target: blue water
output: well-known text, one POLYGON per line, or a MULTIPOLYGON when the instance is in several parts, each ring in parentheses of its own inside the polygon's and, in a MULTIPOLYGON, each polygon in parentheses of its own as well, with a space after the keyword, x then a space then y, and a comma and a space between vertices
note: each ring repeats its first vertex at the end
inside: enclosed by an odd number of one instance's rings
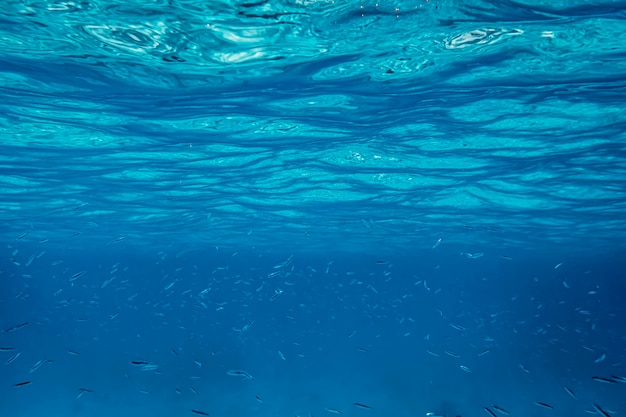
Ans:
POLYGON ((574 416, 619 417, 626 413, 626 160, 626 1, 562 1, 400 0, 396 1, 292 0, 288 1, 108 0, 68 1, 5 0, 0 7, 0 417, 141 416, 284 417, 543 417, 574 416))

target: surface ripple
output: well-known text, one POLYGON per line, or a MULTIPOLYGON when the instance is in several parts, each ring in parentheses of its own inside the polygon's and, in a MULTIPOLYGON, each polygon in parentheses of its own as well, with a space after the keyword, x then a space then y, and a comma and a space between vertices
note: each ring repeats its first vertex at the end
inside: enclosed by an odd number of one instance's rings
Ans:
POLYGON ((6 241, 29 232, 28 239, 67 242, 79 235, 105 244, 121 237, 138 245, 174 240, 192 245, 322 248, 335 247, 351 251, 379 247, 382 240, 389 251, 410 251, 412 247, 431 247, 438 239, 481 246, 566 245, 582 250, 591 245, 623 247, 626 228, 626 120, 623 109, 626 98, 626 48, 622 42, 626 2, 505 2, 496 6, 488 2, 429 1, 353 2, 295 0, 274 2, 163 0, 149 3, 134 1, 10 1, 0 12, 0 175, 2 235, 6 241))

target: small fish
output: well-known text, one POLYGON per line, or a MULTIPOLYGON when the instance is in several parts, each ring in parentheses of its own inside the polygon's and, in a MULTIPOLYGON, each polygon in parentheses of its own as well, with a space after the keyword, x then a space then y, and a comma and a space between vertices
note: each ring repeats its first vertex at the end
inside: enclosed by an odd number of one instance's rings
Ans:
POLYGON ((150 363, 146 361, 131 361, 131 364, 134 365, 147 365, 150 363))
POLYGON ((613 379, 609 378, 600 377, 596 376, 594 376, 593 375, 592 380, 599 382, 606 383, 617 383, 617 381, 613 379))
POLYGON ((270 301, 273 301, 277 299, 283 292, 282 290, 278 289, 279 290, 275 290, 275 294, 270 298, 270 301))
POLYGON ((453 323, 449 323, 450 326, 455 329, 461 331, 465 331, 466 329, 466 328, 460 325, 453 323))
POLYGON ((610 417, 610 414, 599 406, 598 404, 594 403, 593 402, 593 406, 597 412, 601 414, 604 417, 610 417))
POLYGON ((69 350, 67 350, 66 353, 70 354, 68 355, 79 356, 80 354, 80 353, 75 351, 69 350))
POLYGON ((5 333, 9 333, 17 330, 29 324, 29 322, 24 322, 20 324, 10 328, 4 330, 5 333))
POLYGON ((356 407, 366 409, 374 409, 370 406, 366 405, 362 403, 356 402, 355 402, 352 404, 356 407))
POLYGON ((250 380, 254 379, 253 378, 252 375, 245 371, 241 370, 229 370, 228 372, 227 370, 227 375, 234 376, 243 377, 243 379, 250 380))
POLYGON ((191 412, 195 414, 206 416, 209 416, 209 413, 199 410, 195 409, 191 409, 191 412))
POLYGON ((598 363, 603 361, 604 359, 605 361, 606 356, 603 352, 603 354, 595 360, 594 359, 594 363, 598 363))
POLYGON ((467 366, 461 365, 460 364, 460 369, 466 372, 471 373, 472 371, 467 366))
POLYGON ((491 351, 489 350, 491 349, 487 349, 483 351, 478 354, 479 357, 483 356, 491 351))
POLYGON ((104 281, 101 285, 101 289, 103 289, 109 285, 116 277, 114 276, 104 281))
POLYGON ((93 391, 88 389, 80 388, 79 389, 79 393, 76 398, 76 399, 80 399, 85 393, 93 393, 93 391))
POLYGON ((10 351, 14 350, 14 348, 4 347, 0 347, 0 351, 10 351))
POLYGON ((484 410, 492 417, 497 417, 496 413, 489 408, 487 407, 483 407, 484 410))
POLYGON ((87 271, 81 271, 77 273, 73 274, 69 281, 74 281, 83 276, 86 272, 87 271))
POLYGON ((535 402, 535 404, 541 407, 547 408, 549 409, 553 409, 555 408, 551 405, 543 402, 535 402))
POLYGON ((509 412, 501 407, 497 406, 498 405, 493 405, 492 408, 493 408, 501 413, 506 415, 510 415, 510 412, 509 412))
POLYGON ((110 241, 106 243, 107 247, 109 245, 118 243, 126 239, 126 237, 122 236, 120 237, 119 237, 114 240, 110 241))
POLYGON ((31 381, 26 381, 22 382, 19 383, 15 384, 14 383, 14 387, 19 387, 31 384, 31 381))
POLYGON ((18 352, 15 354, 7 360, 6 364, 9 364, 16 360, 21 354, 21 352, 18 352))
POLYGON ((343 414, 343 412, 339 410, 332 408, 330 408, 326 407, 325 410, 330 413, 335 414, 343 414))
POLYGON ((28 373, 32 373, 34 372, 42 366, 47 360, 47 358, 45 358, 40 360, 32 366, 28 373))
POLYGON ((573 399, 577 399, 577 398, 574 392, 569 388, 565 386, 564 385, 564 389, 573 399))

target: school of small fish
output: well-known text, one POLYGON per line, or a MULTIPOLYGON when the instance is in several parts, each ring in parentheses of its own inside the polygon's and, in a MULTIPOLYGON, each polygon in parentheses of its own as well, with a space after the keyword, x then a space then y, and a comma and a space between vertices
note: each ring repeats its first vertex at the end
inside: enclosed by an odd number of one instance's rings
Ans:
MULTIPOLYGON (((219 384, 209 390, 240 390, 259 407, 270 407, 272 381, 266 368, 235 353, 237 349, 267 350, 277 372, 289 373, 290 367, 299 368, 311 353, 297 340, 309 332, 329 332, 337 345, 348 344, 359 355, 378 357, 382 338, 361 336, 369 331, 360 321, 343 333, 333 334, 333 327, 301 327, 298 323, 309 302, 330 303, 330 299, 314 298, 316 293, 332 287, 333 305, 343 306, 342 315, 354 310, 372 322, 387 322, 406 343, 416 347, 414 354, 433 368, 406 376, 407 381, 427 381, 447 375, 454 387, 462 377, 469 384, 482 384, 491 360, 502 364, 510 346, 505 340, 530 329, 534 337, 547 341, 528 356, 515 358, 504 372, 529 383, 539 383, 542 373, 537 364, 550 346, 558 346, 563 356, 577 351, 583 369, 598 370, 585 376, 564 368, 558 390, 547 390, 542 398, 530 398, 514 392, 473 409, 451 411, 422 398, 411 406, 427 417, 475 416, 479 411, 490 417, 526 416, 552 412, 555 417, 574 410, 601 417, 618 417, 625 402, 615 400, 611 407, 600 403, 609 398, 626 398, 626 367, 603 341, 585 336, 596 334, 602 304, 596 301, 603 288, 572 273, 566 282, 563 277, 571 264, 560 262, 544 271, 546 286, 553 275, 558 283, 552 295, 515 296, 497 301, 498 293, 488 293, 484 299, 503 309, 473 305, 467 292, 476 290, 463 284, 457 298, 445 298, 452 291, 439 274, 439 264, 430 276, 409 276, 396 272, 396 263, 378 258, 361 271, 343 270, 338 260, 325 261, 317 265, 302 264, 293 254, 271 266, 243 270, 237 266, 238 252, 214 258, 222 260, 202 276, 199 265, 168 266, 168 252, 162 250, 153 257, 155 268, 162 271, 150 296, 137 290, 133 263, 120 261, 106 265, 73 267, 70 261, 46 259, 46 252, 22 255, 16 247, 10 246, 12 267, 0 271, 3 278, 28 280, 32 284, 13 287, 13 303, 25 303, 33 294, 39 264, 51 271, 52 286, 45 295, 53 308, 47 317, 37 314, 0 318, 1 381, 6 389, 35 390, 75 363, 87 368, 103 354, 98 342, 104 336, 120 337, 113 359, 123 354, 126 359, 110 366, 122 381, 132 381, 139 395, 157 398, 155 381, 161 378, 172 381, 184 374, 172 392, 186 401, 189 414, 210 416, 212 400, 206 381, 219 384), (32 338, 49 328, 58 313, 71 314, 71 327, 49 346, 22 345, 24 338, 32 338), (163 330, 163 337, 152 342, 153 350, 133 346, 141 337, 143 325, 163 330), (229 350, 210 351, 212 331, 238 341, 229 350), (544 320, 544 311, 566 305, 574 322, 544 320), (274 329, 278 316, 297 332, 289 336, 274 329), (580 305, 572 305, 560 291, 580 291, 580 305), (521 305, 531 306, 533 314, 521 319, 511 311, 521 305), (186 319, 174 315, 177 306, 195 312, 186 319), (89 341, 72 336, 83 332, 93 335, 89 341), (560 340, 578 340, 581 345, 566 345, 560 340), (137 311, 144 315, 144 321, 136 322, 137 311), (230 286, 230 297, 224 297, 224 288, 230 286), (262 309, 276 312, 268 316, 262 309)), ((389 416, 388 405, 379 398, 352 398, 345 402, 320 403, 318 413, 389 416)), ((68 395, 79 401, 91 401, 105 394, 107 388, 93 380, 78 382, 68 395)), ((473 265, 490 257, 489 253, 463 251, 461 259, 468 271, 480 271, 473 265)), ((474 282, 483 282, 482 291, 488 292, 492 281, 482 276, 474 282)), ((515 262, 509 255, 498 255, 507 268, 515 262)), ((443 240, 438 237, 431 249, 443 251, 443 240)), ((539 285, 542 279, 534 275, 528 285, 539 285)), ((372 374, 384 372, 371 362, 372 374)), ((119 244, 125 239, 116 238, 106 244, 119 244)), ((616 334, 617 342, 624 343, 624 334, 616 334)), ((185 253, 178 253, 174 259, 185 259, 185 253)), ((0 304, 10 305, 5 294, 0 304)))

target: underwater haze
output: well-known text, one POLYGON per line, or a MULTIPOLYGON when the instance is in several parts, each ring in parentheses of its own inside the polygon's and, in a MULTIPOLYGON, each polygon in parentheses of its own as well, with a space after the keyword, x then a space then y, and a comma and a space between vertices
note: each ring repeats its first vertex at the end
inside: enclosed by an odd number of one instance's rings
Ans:
POLYGON ((4 0, 0 2, 0 417, 563 417, 621 417, 626 410, 626 1, 340 0, 83 0, 4 0))

